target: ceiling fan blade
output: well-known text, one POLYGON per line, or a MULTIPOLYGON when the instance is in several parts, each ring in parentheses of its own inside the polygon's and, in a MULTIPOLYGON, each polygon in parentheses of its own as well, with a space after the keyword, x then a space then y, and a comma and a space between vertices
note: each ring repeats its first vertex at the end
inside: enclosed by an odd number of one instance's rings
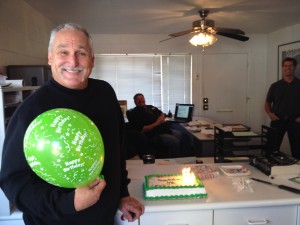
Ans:
POLYGON ((176 37, 172 37, 165 39, 158 42, 163 42, 174 38, 176 37))
POLYGON ((227 28, 218 27, 214 27, 214 29, 217 33, 221 32, 219 33, 228 33, 240 35, 245 35, 245 32, 239 29, 227 28))
POLYGON ((169 34, 169 36, 173 37, 177 37, 188 34, 196 30, 192 29, 188 29, 190 30, 187 30, 175 33, 169 34))
MULTIPOLYGON (((203 32, 205 33, 214 35, 215 34, 230 38, 241 41, 248 41, 250 37, 244 36, 245 32, 239 29, 229 28, 219 27, 215 27, 215 24, 213 20, 210 20, 206 19, 210 11, 209 9, 202 9, 198 11, 198 12, 201 18, 200 20, 197 20, 193 22, 193 28, 188 30, 181 31, 176 33, 169 34, 170 38, 160 41, 161 42, 177 37, 192 33, 196 33, 203 32)), ((210 9, 213 10, 217 11, 219 9, 213 8, 210 9)), ((176 1, 180 1, 178 0, 173 0, 176 1)))
POLYGON ((217 32, 217 35, 219 35, 230 38, 235 39, 241 41, 248 41, 249 39, 249 37, 236 34, 230 33, 221 32, 217 32))

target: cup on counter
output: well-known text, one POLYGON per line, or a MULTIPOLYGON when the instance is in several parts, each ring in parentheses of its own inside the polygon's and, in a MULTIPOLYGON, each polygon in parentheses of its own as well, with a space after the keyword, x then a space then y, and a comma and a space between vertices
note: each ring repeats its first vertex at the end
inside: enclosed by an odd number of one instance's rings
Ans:
POLYGON ((149 155, 143 155, 142 160, 143 158, 143 163, 146 164, 151 164, 155 163, 155 156, 153 155, 147 154, 149 155))

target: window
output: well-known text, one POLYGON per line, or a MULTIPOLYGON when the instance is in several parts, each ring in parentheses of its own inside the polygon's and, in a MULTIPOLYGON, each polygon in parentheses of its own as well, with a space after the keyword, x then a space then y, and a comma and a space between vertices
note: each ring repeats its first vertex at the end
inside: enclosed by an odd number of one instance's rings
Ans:
POLYGON ((159 108, 166 113, 170 110, 174 112, 176 103, 191 103, 191 55, 184 54, 172 55, 147 55, 95 55, 95 65, 91 77, 104 80, 111 84, 115 91, 119 100, 127 100, 128 108, 134 108, 133 96, 137 93, 143 93, 146 100, 146 104, 150 104, 159 108))

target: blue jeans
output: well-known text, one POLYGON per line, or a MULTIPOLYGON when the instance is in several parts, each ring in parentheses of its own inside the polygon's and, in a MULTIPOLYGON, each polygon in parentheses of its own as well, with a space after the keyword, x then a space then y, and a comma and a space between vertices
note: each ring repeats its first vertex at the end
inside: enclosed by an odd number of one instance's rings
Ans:
POLYGON ((182 134, 181 132, 177 130, 171 129, 172 133, 173 134, 160 134, 158 135, 160 139, 161 142, 166 149, 167 147, 168 154, 170 158, 182 157, 181 156, 181 146, 182 134))

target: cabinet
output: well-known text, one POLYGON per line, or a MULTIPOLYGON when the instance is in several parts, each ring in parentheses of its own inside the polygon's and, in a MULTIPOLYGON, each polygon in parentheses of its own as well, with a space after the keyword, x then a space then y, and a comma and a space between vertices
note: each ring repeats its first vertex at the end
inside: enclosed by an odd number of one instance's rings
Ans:
POLYGON ((230 131, 226 131, 222 128, 218 127, 214 127, 214 156, 215 162, 227 162, 226 158, 233 157, 246 157, 257 154, 261 154, 263 149, 262 142, 262 135, 254 132, 248 131, 240 132, 242 131, 234 132, 230 131))
POLYGON ((146 213, 140 217, 140 224, 143 225, 154 225, 152 224, 161 225, 212 225, 213 223, 213 210, 197 210, 193 211, 184 211, 162 212, 158 212, 146 213))
MULTIPOLYGON (((228 209, 203 210, 187 211, 175 212, 177 211, 169 212, 156 212, 146 213, 140 217, 140 222, 141 225, 164 224, 169 225, 242 225, 240 224, 249 225, 264 225, 262 224, 279 225, 286 224, 293 225, 297 225, 297 206, 285 206, 263 207, 248 208, 228 209)), ((117 222, 116 224, 121 225, 123 224, 117 222)))
MULTIPOLYGON (((22 86, 22 80, 7 80, 6 83, 11 85, 4 87, 0 87, 0 169, 1 167, 2 150, 5 134, 5 130, 9 120, 16 109, 23 101, 27 97, 40 87, 36 86, 22 86)), ((9 216, 16 210, 12 207, 0 188, 0 220, 2 225, 1 216, 9 216)))
POLYGON ((282 224, 296 225, 297 211, 297 206, 279 206, 277 207, 263 207, 253 208, 231 209, 226 209, 214 210, 214 225, 241 225, 239 224, 251 225, 255 224, 256 225, 270 224, 271 225, 284 225, 282 224))
POLYGON ((295 224, 300 225, 300 205, 298 205, 297 209, 298 207, 297 219, 297 223, 295 224))
POLYGON ((140 221, 138 220, 137 220, 133 222, 129 222, 126 220, 122 220, 121 217, 123 213, 119 210, 118 209, 115 215, 115 219, 114 217, 115 222, 114 225, 140 225, 140 221))
POLYGON ((0 216, 0 224, 3 225, 24 225, 24 222, 22 218, 22 213, 20 211, 16 211, 11 214, 12 215, 6 216, 0 216))
MULTIPOLYGON (((279 188, 257 182, 253 182, 252 186, 254 191, 250 193, 237 191, 232 184, 233 178, 220 173, 218 177, 203 180, 204 185, 208 194, 208 198, 194 199, 145 200, 143 190, 144 176, 151 174, 170 174, 179 173, 192 162, 195 162, 196 158, 189 157, 181 160, 177 159, 171 161, 169 165, 158 160, 153 164, 143 164, 142 160, 127 160, 127 168, 131 181, 129 185, 129 191, 133 197, 139 200, 145 207, 145 213, 140 217, 139 224, 142 225, 205 225, 261 225, 265 224, 272 225, 281 225, 285 224, 292 225, 300 225, 299 217, 300 215, 300 196, 294 193, 279 189, 279 188)), ((239 164, 247 166, 251 172, 251 177, 253 177, 267 181, 271 181, 269 177, 262 173, 254 167, 249 167, 248 163, 239 162, 239 164)), ((284 179, 272 179, 273 183, 288 185, 296 188, 300 188, 300 186, 284 179)), ((224 163, 222 164, 213 164, 216 166, 229 165, 224 163)), ((116 220, 116 225, 124 225, 116 220)))

